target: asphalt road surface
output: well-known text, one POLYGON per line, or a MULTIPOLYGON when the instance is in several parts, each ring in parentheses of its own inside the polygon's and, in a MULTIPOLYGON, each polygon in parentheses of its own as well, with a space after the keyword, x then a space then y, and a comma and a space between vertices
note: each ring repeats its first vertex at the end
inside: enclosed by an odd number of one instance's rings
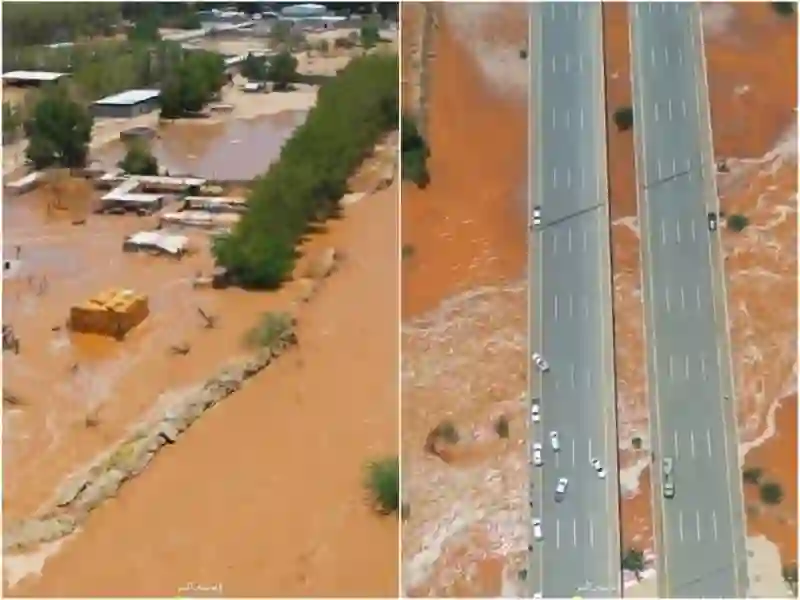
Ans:
POLYGON ((542 376, 531 366, 531 398, 540 398, 542 423, 530 425, 530 443, 543 443, 544 467, 531 467, 531 517, 542 519, 544 540, 534 541, 528 577, 532 592, 548 597, 619 597, 620 577, 619 519, 611 281, 606 163, 606 140, 601 5, 560 2, 532 4, 530 27, 531 69, 530 154, 530 212, 535 204, 541 205, 542 224, 531 231, 529 243, 529 315, 531 352, 540 351, 552 369, 542 376), (570 480, 564 501, 555 502, 555 490, 560 477, 570 480), (607 478, 600 479, 589 462, 598 457, 607 471, 607 478), (556 454, 550 447, 549 431, 558 431, 562 450, 556 454))
POLYGON ((630 23, 639 213, 642 241, 645 326, 652 443, 656 455, 653 492, 655 506, 660 597, 746 597, 747 573, 741 475, 738 459, 724 291, 716 232, 709 232, 707 213, 718 206, 713 183, 714 169, 699 7, 695 4, 641 3, 630 5, 630 23), (663 498, 661 465, 663 457, 674 457, 675 498, 663 498))

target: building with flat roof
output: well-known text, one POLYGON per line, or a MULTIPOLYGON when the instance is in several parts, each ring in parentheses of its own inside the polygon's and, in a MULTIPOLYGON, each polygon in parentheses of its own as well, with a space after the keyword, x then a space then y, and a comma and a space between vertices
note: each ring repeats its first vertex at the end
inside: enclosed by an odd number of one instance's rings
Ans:
POLYGON ((42 84, 55 82, 67 76, 69 74, 58 72, 18 70, 7 72, 2 75, 3 82, 8 85, 23 86, 37 86, 42 84))
POLYGON ((149 113, 157 109, 161 90, 155 89, 132 89, 95 101, 92 105, 92 112, 95 117, 102 118, 130 118, 149 113))

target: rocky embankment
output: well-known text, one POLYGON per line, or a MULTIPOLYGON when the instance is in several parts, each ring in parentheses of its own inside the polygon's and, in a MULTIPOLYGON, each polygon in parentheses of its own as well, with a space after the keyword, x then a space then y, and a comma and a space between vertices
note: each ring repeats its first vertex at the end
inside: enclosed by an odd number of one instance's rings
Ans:
POLYGON ((252 356, 232 362, 200 388, 190 393, 164 410, 160 416, 136 428, 130 435, 83 470, 69 478, 56 493, 55 498, 38 516, 4 524, 3 553, 33 551, 41 544, 56 541, 72 533, 84 523, 90 513, 107 499, 115 497, 124 484, 143 472, 162 448, 173 443, 204 413, 238 390, 244 382, 263 370, 291 346, 298 342, 293 327, 281 335, 271 347, 262 349, 252 356))

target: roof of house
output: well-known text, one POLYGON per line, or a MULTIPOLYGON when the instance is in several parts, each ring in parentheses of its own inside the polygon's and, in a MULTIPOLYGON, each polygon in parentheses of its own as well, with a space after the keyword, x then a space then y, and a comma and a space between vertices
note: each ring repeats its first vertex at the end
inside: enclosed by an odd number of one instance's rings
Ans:
POLYGON ((156 89, 133 89, 100 99, 94 102, 95 105, 114 106, 131 106, 146 101, 151 100, 160 96, 160 90, 156 89))
POLYGON ((30 81, 37 81, 42 82, 55 81, 67 75, 67 73, 42 71, 34 71, 18 70, 5 73, 1 76, 5 80, 30 81))

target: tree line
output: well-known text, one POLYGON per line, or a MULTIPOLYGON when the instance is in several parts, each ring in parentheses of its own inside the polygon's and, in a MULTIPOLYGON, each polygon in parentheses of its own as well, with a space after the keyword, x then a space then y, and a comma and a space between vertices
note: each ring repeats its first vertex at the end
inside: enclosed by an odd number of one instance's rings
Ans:
POLYGON ((316 106, 310 111, 304 124, 299 127, 285 144, 278 160, 265 175, 257 180, 248 200, 248 211, 231 233, 215 240, 212 250, 217 261, 240 286, 252 288, 276 288, 290 275, 294 267, 296 245, 311 227, 338 213, 340 200, 347 190, 347 180, 384 134, 398 126, 398 55, 375 54, 356 58, 334 78, 320 89, 316 106))

